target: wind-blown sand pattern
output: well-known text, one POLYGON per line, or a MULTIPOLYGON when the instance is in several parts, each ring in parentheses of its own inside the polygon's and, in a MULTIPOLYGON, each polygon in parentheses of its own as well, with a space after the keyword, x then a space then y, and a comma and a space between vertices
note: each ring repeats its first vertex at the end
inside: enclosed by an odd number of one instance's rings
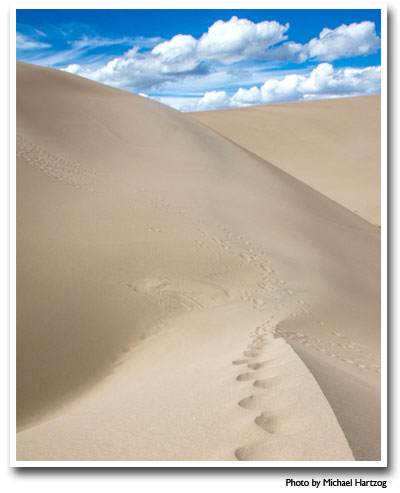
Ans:
POLYGON ((150 100, 54 70, 17 63, 17 460, 78 460, 325 461, 380 460, 380 230, 326 196, 188 116, 150 100))

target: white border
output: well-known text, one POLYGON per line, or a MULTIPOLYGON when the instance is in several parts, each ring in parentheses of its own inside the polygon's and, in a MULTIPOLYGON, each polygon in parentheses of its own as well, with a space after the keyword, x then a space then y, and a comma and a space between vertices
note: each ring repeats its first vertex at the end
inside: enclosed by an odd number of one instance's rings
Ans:
POLYGON ((388 444, 388 429, 387 422, 388 408, 387 403, 388 395, 387 391, 388 379, 388 349, 387 345, 388 337, 388 323, 387 302, 388 298, 387 287, 387 266, 388 236, 387 207, 387 169, 388 165, 387 156, 387 86, 388 82, 387 77, 387 8, 381 9, 381 29, 382 33, 381 40, 381 141, 381 363, 382 370, 381 377, 381 458, 383 462, 387 464, 388 444))
MULTIPOLYGON (((308 468, 355 468, 387 467, 387 331, 387 209, 386 205, 387 189, 387 105, 387 5, 377 2, 337 2, 321 5, 321 1, 305 2, 268 3, 249 0, 244 7, 243 1, 233 1, 205 1, 195 6, 183 1, 177 1, 165 3, 160 1, 132 2, 111 4, 107 2, 56 2, 22 2, 10 8, 10 174, 10 326, 10 460, 10 467, 31 467, 35 468, 46 467, 85 468, 89 467, 102 468, 152 468, 157 467, 168 468, 172 467, 187 468, 308 468), (15 90, 15 58, 16 10, 25 8, 36 9, 42 8, 61 9, 94 9, 103 8, 122 9, 126 8, 165 9, 263 9, 267 10, 280 9, 300 9, 304 10, 313 8, 331 10, 346 9, 381 9, 382 32, 381 39, 382 94, 382 116, 381 129, 382 133, 381 162, 381 196, 382 214, 381 218, 382 250, 381 264, 382 268, 381 296, 382 302, 381 328, 382 332, 382 385, 381 402, 382 420, 381 461, 275 461, 271 462, 265 461, 238 462, 232 461, 16 461, 16 454, 15 390, 16 384, 15 366, 16 358, 16 278, 16 250, 15 237, 16 215, 15 205, 16 175, 15 140, 16 135, 15 90)), ((338 476, 337 470, 326 475, 330 477, 338 476)))
POLYGON ((10 409, 9 422, 10 420, 10 458, 16 457, 16 423, 16 64, 13 62, 16 58, 16 11, 10 11, 10 85, 9 89, 10 97, 10 141, 9 145, 10 153, 10 168, 9 172, 10 188, 10 221, 9 225, 10 241, 10 313, 9 317, 10 323, 9 337, 10 351, 10 385, 9 389, 10 409))

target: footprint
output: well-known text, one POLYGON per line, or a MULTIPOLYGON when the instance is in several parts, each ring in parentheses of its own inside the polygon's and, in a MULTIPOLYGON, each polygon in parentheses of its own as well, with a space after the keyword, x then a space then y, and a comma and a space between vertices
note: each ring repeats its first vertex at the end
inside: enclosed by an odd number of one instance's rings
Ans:
POLYGON ((276 377, 271 377, 264 379, 259 379, 254 381, 253 386, 258 388, 267 389, 275 387, 281 385, 284 380, 284 378, 280 376, 276 377))
POLYGON ((239 406, 246 409, 251 409, 253 406, 257 406, 257 402, 260 400, 253 395, 251 395, 243 399, 238 402, 238 406, 239 406))
POLYGON ((250 363, 247 365, 249 369, 254 370, 259 370, 264 368, 270 365, 271 361, 269 360, 261 362, 250 363))
POLYGON ((248 461, 252 460, 251 447, 243 446, 245 447, 241 447, 235 450, 235 456, 238 461, 248 461))
POLYGON ((246 372, 248 373, 243 373, 238 375, 236 379, 238 381, 251 381, 256 379, 258 375, 256 374, 258 373, 250 372, 246 372))
POLYGON ((252 361, 251 359, 239 359, 241 360, 236 360, 232 361, 232 364, 237 365, 243 365, 248 363, 252 361))
POLYGON ((259 426, 265 431, 272 434, 276 433, 278 427, 276 422, 273 417, 266 416, 263 412, 261 415, 257 416, 254 420, 255 423, 259 426))

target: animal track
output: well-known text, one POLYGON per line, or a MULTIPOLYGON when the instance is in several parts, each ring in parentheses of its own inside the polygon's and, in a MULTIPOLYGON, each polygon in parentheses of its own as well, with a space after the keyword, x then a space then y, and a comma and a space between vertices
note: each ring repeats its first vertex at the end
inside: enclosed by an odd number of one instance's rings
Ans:
POLYGON ((87 188, 90 192, 94 192, 93 184, 97 173, 96 170, 86 168, 78 163, 69 161, 59 156, 54 155, 42 147, 31 142, 20 135, 17 135, 16 152, 17 156, 23 159, 28 163, 36 167, 40 170, 58 181, 76 188, 87 188))
POLYGON ((336 331, 331 331, 331 334, 336 338, 324 344, 329 345, 330 349, 324 346, 321 339, 315 336, 306 335, 300 332, 297 332, 276 328, 276 334, 285 339, 296 342, 313 349, 321 353, 325 354, 329 357, 338 359, 350 365, 358 367, 359 369, 372 371, 376 373, 380 373, 380 367, 379 362, 366 348, 336 331))

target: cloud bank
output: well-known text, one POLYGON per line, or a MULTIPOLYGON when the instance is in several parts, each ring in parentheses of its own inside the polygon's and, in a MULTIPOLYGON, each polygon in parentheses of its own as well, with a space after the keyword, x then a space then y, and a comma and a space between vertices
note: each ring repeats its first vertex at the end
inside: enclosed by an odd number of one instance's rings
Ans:
POLYGON ((185 76, 202 76, 218 70, 218 65, 229 65, 257 60, 294 61, 301 64, 307 60, 329 61, 374 53, 380 48, 380 41, 375 31, 375 24, 369 21, 340 26, 335 29, 323 28, 318 38, 314 38, 304 45, 293 42, 286 42, 289 24, 282 25, 275 21, 266 21, 255 23, 249 20, 233 17, 228 21, 219 20, 197 39, 190 35, 178 34, 166 41, 159 43, 151 50, 144 51, 135 46, 119 57, 114 58, 101 67, 89 68, 75 63, 67 66, 64 70, 84 76, 96 81, 133 90, 146 90, 153 89, 166 82, 174 81, 185 76))
POLYGON ((239 88, 231 98, 225 91, 211 91, 204 94, 197 104, 182 109, 188 111, 197 111, 239 107, 254 105, 325 98, 363 95, 379 93, 380 89, 381 71, 380 67, 354 68, 343 68, 335 70, 330 63, 321 63, 308 75, 288 75, 281 79, 270 78, 260 87, 255 86, 249 89, 239 88))
POLYGON ((266 58, 267 49, 287 38, 284 33, 290 28, 288 24, 282 25, 275 21, 264 21, 256 24, 246 19, 239 19, 235 16, 226 22, 220 20, 216 22, 198 39, 190 35, 177 34, 169 40, 159 43, 150 51, 142 51, 136 45, 122 56, 114 58, 105 65, 97 69, 86 68, 75 63, 68 66, 63 70, 84 76, 103 83, 140 90, 153 88, 164 82, 176 80, 179 76, 204 75, 213 71, 212 62, 228 65, 242 61, 266 58))

